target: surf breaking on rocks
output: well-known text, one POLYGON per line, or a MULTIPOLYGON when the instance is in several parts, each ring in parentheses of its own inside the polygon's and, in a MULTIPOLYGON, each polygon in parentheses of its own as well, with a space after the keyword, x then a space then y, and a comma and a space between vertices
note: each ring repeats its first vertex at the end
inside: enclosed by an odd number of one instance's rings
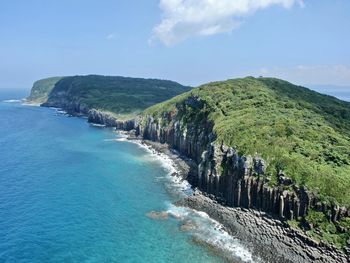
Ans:
MULTIPOLYGON (((226 259, 232 262, 263 262, 259 259, 256 259, 248 249, 240 243, 238 239, 228 233, 222 224, 211 218, 205 212, 200 212, 190 208, 175 205, 168 202, 166 211, 152 211, 146 215, 153 219, 167 220, 172 219, 177 221, 180 231, 186 232, 190 237, 191 242, 201 246, 205 246, 214 253, 220 254, 226 259)), ((144 143, 140 140, 127 140, 124 135, 118 135, 118 138, 114 141, 135 143, 139 147, 143 149, 148 153, 147 160, 158 162, 167 172, 165 176, 156 177, 156 180, 161 181, 169 194, 180 199, 192 195, 194 192, 190 184, 181 177, 173 160, 167 155, 156 150, 151 146, 144 143)))

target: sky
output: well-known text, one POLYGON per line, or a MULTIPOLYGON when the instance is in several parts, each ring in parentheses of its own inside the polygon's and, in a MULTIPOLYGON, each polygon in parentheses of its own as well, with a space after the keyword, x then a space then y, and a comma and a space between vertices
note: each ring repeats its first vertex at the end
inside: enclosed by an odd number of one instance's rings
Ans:
POLYGON ((60 76, 94 74, 169 79, 188 85, 196 86, 207 82, 247 76, 265 76, 278 77, 300 85, 320 87, 328 86, 343 90, 350 90, 350 0, 137 0, 0 0, 0 88, 30 88, 35 80, 52 76, 60 76))

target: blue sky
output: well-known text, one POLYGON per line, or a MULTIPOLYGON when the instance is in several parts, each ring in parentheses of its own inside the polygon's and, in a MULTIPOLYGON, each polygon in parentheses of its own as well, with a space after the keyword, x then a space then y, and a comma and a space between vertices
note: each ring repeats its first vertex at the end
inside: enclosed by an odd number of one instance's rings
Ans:
POLYGON ((34 80, 50 76, 59 76, 83 74, 97 74, 169 79, 185 84, 196 85, 211 81, 253 75, 276 76, 298 84, 309 85, 337 85, 350 86, 350 0, 216 0, 99 0, 56 0, 1 0, 0 7, 0 88, 30 88, 34 80))

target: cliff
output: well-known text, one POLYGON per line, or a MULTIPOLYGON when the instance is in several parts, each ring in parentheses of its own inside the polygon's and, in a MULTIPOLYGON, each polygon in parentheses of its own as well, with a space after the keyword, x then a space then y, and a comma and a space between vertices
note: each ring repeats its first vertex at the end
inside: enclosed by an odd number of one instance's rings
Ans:
POLYGON ((191 88, 172 81, 165 80, 134 78, 107 76, 89 75, 87 76, 76 76, 59 78, 57 77, 37 81, 33 86, 31 94, 28 98, 29 102, 41 103, 41 106, 61 108, 72 115, 80 115, 87 116, 89 121, 110 126, 115 126, 128 129, 132 121, 128 124, 124 124, 123 120, 131 119, 148 107, 171 98, 191 89, 191 88))
MULTIPOLYGON (((350 219, 348 183, 350 172, 348 164, 349 156, 336 165, 332 163, 340 160, 328 161, 328 165, 336 171, 341 167, 346 175, 341 178, 335 172, 326 174, 334 181, 338 180, 345 185, 345 194, 341 187, 327 191, 322 189, 324 181, 322 171, 305 155, 296 156, 291 150, 292 160, 302 165, 296 172, 306 174, 300 177, 293 175, 292 179, 288 173, 290 167, 281 165, 281 161, 286 160, 288 156, 282 151, 275 157, 258 150, 276 147, 262 136, 258 138, 259 133, 254 126, 254 113, 258 125, 264 124, 263 108, 272 108, 275 113, 281 110, 271 105, 273 91, 285 90, 285 85, 297 92, 307 93, 303 98, 306 108, 297 105, 282 109, 281 115, 289 116, 289 123, 295 118, 300 118, 300 110, 306 116, 311 115, 317 122, 320 118, 320 107, 328 107, 327 112, 343 110, 342 126, 327 128, 328 136, 327 140, 332 140, 332 131, 337 133, 336 147, 341 148, 343 141, 338 137, 343 136, 349 139, 348 135, 350 104, 278 80, 273 86, 270 79, 264 80, 248 78, 241 80, 210 84, 181 95, 145 111, 142 118, 135 127, 137 135, 145 139, 168 144, 182 155, 195 161, 197 168, 189 177, 190 183, 201 190, 209 197, 227 206, 235 207, 250 208, 266 212, 292 225, 303 229, 316 239, 322 239, 349 250, 350 230, 350 219), (239 145, 231 143, 228 137, 243 138, 250 138, 257 149, 252 152, 240 150, 239 145), (257 101, 239 102, 219 94, 228 90, 237 97, 248 96, 249 100, 257 99, 257 101), (233 127, 229 124, 235 122, 234 118, 242 116, 246 112, 250 112, 250 116, 246 116, 233 127), (319 174, 319 178, 307 174, 310 170, 309 164, 319 174), (268 97, 260 98, 259 89, 270 93, 268 97), (313 101, 315 96, 324 104, 320 106, 313 101), (253 107, 260 107, 262 112, 251 112, 253 107), (226 123, 229 128, 222 133, 222 123, 226 123), (342 195, 335 195, 333 191, 339 191, 342 195), (246 126, 247 121, 252 127, 246 126), (226 109, 239 108, 230 111, 226 109)), ((298 142, 298 147, 315 147, 317 143, 321 144, 327 142, 317 141, 312 137, 314 146, 310 144, 307 132, 311 133, 313 128, 309 118, 296 120, 299 127, 306 127, 303 132, 291 127, 293 136, 285 134, 275 135, 274 142, 283 150, 283 145, 275 138, 283 140, 288 147, 294 140, 298 142), (303 138, 298 137, 301 133, 303 138)), ((334 116, 327 115, 329 120, 315 126, 315 130, 337 123, 334 116)), ((294 98, 294 94, 289 90, 293 94, 283 104, 300 102, 302 98, 294 98)), ((332 150, 332 154, 341 159, 342 152, 336 153, 332 150)), ((281 117, 270 114, 266 118, 277 119, 281 117)), ((323 131, 319 131, 318 137, 322 138, 323 131)), ((322 168, 327 165, 320 160, 322 168)), ((282 99, 277 97, 277 104, 282 99)), ((334 187, 338 187, 336 183, 332 183, 334 187)), ((264 127, 266 133, 268 128, 264 127)), ((240 144, 244 147, 248 145, 240 144)))
MULTIPOLYGON (((151 116, 146 116, 144 121, 136 125, 137 134, 144 139, 166 143, 183 155, 196 161, 198 166, 198 170, 194 178, 191 182, 193 186, 198 187, 206 193, 228 205, 249 208, 253 208, 264 211, 269 212, 278 216, 282 219, 292 220, 301 217, 306 217, 308 209, 314 208, 318 211, 326 212, 331 211, 330 218, 334 223, 344 217, 350 216, 350 212, 346 207, 332 206, 327 206, 327 203, 320 204, 316 197, 303 186, 297 187, 290 178, 288 178, 282 173, 278 174, 279 184, 275 187, 271 187, 269 178, 265 176, 266 170, 266 163, 261 157, 244 156, 240 156, 235 148, 219 145, 214 142, 216 137, 213 131, 213 124, 205 118, 200 125, 191 123, 185 124, 185 128, 180 121, 173 122, 168 126, 161 125, 172 119, 179 117, 170 115, 156 119, 151 116)), ((190 97, 190 101, 197 98, 190 97)))
POLYGON ((48 98, 49 93, 51 92, 55 85, 62 77, 50 77, 52 78, 47 78, 39 80, 34 83, 29 96, 27 99, 29 102, 39 104, 46 102, 48 98))
POLYGON ((109 127, 114 127, 117 129, 126 131, 130 131, 134 129, 138 124, 138 118, 136 118, 128 120, 120 120, 116 115, 112 113, 99 111, 94 109, 92 109, 87 112, 88 120, 88 121, 92 123, 101 124, 105 125, 109 127))
POLYGON ((168 81, 96 76, 77 76, 60 79, 49 93, 43 106, 58 107, 73 115, 86 115, 89 121, 133 132, 141 138, 167 144, 193 163, 188 176, 188 181, 212 199, 230 207, 251 208, 265 212, 295 227, 301 228, 314 238, 329 242, 350 251, 350 153, 350 103, 345 102, 278 79, 261 78, 257 79, 251 77, 207 84, 186 92, 190 88, 168 81))

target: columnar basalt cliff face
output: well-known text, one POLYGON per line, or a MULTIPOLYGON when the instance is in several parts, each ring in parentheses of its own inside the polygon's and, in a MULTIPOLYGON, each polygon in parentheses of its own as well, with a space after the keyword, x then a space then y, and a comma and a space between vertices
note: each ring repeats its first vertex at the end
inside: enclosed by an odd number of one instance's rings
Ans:
POLYGON ((144 116, 136 128, 137 132, 142 138, 168 144, 182 154, 192 159, 198 163, 200 163, 202 159, 201 155, 206 150, 208 146, 215 138, 214 134, 212 133, 213 127, 213 123, 206 118, 202 118, 196 122, 185 122, 183 115, 186 111, 186 106, 190 105, 195 109, 200 109, 204 106, 194 97, 190 97, 185 103, 185 105, 180 105, 176 112, 169 112, 159 118, 155 118, 152 116, 144 116))
POLYGON ((264 160, 258 157, 244 156, 239 156, 234 148, 216 145, 215 143, 211 143, 202 155, 202 159, 198 166, 198 187, 210 195, 230 206, 237 207, 252 208, 263 211, 277 216, 281 219, 294 220, 300 220, 306 217, 310 208, 323 212, 330 211, 329 215, 329 219, 334 222, 338 221, 344 217, 349 216, 349 212, 345 207, 329 206, 322 204, 318 198, 304 187, 300 187, 293 185, 292 180, 279 173, 279 185, 274 187, 270 185, 270 181, 265 175, 266 164, 264 160))
POLYGON ((277 186, 272 186, 266 174, 266 163, 261 157, 240 156, 236 149, 217 143, 213 128, 213 123, 202 113, 205 106, 198 97, 191 96, 182 103, 178 104, 175 111, 165 113, 163 116, 156 118, 152 116, 144 116, 136 127, 137 132, 142 138, 168 144, 181 154, 194 160, 198 167, 196 174, 192 179, 191 184, 200 189, 210 197, 232 207, 252 208, 272 214, 281 219, 292 220, 304 220, 310 208, 318 211, 327 212, 331 221, 335 222, 346 216, 350 216, 350 212, 345 207, 331 206, 321 202, 315 195, 304 187, 299 187, 293 184, 292 180, 286 177, 282 172, 278 175, 279 181, 277 186), (197 114, 201 114, 200 118, 196 118, 197 114), (191 114, 191 119, 186 118, 191 114))
POLYGON ((170 100, 166 100, 189 89, 178 84, 153 80, 114 78, 95 76, 64 78, 56 84, 43 106, 58 107, 73 115, 84 116, 91 122, 130 131, 139 138, 167 144, 177 151, 191 163, 187 180, 209 197, 221 203, 231 207, 251 208, 265 212, 282 220, 296 220, 288 223, 308 230, 314 237, 345 247, 350 251, 350 217, 348 189, 350 185, 348 174, 350 167, 349 152, 350 142, 350 104, 277 79, 249 78, 210 83, 177 96, 170 100), (126 116, 134 116, 143 110, 140 117, 125 121, 126 116), (340 208, 336 203, 349 206, 340 208), (134 94, 130 94, 130 88, 135 89, 134 94), (156 104, 161 98, 165 102, 156 104), (123 120, 118 119, 122 114, 123 120), (265 159, 254 152, 262 155, 265 159))

